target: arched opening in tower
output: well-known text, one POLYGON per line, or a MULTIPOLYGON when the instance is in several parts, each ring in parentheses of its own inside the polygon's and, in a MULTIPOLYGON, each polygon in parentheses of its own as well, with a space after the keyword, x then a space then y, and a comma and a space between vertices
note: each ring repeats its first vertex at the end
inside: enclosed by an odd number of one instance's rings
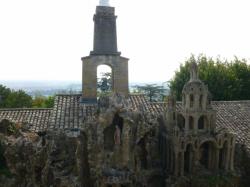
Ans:
POLYGON ((193 165, 193 161, 194 153, 193 148, 191 144, 188 144, 186 148, 186 150, 184 154, 184 171, 187 173, 191 173, 192 171, 193 165))
POLYGON ((111 92, 113 88, 113 75, 112 68, 110 66, 106 65, 99 65, 97 68, 97 96, 104 95, 105 95, 111 92))

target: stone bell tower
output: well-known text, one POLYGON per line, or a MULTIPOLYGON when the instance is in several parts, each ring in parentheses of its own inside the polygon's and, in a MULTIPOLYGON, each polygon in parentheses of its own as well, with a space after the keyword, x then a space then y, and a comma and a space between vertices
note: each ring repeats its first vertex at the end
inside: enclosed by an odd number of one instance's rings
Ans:
POLYGON ((109 6, 108 0, 100 0, 100 5, 96 7, 96 12, 93 19, 94 21, 94 42, 93 51, 91 51, 89 56, 82 58, 83 67, 82 72, 82 90, 83 94, 82 101, 84 103, 95 103, 97 99, 97 67, 100 65, 108 65, 112 70, 112 91, 127 96, 129 91, 128 86, 128 59, 120 56, 121 54, 117 48, 117 42, 116 21, 115 8, 109 6))

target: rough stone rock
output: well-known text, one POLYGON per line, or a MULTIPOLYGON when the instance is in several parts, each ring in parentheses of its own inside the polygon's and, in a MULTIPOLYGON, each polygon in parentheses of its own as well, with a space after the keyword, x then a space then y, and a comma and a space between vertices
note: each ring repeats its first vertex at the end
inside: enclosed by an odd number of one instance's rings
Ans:
POLYGON ((86 138, 83 132, 79 131, 78 136, 72 136, 73 133, 61 131, 51 131, 44 133, 38 133, 41 135, 31 132, 24 132, 20 128, 16 134, 8 134, 0 132, 1 147, 3 155, 0 155, 2 167, 0 167, 0 187, 38 187, 42 186, 65 187, 74 187, 91 186, 89 176, 89 172, 86 148, 86 138))

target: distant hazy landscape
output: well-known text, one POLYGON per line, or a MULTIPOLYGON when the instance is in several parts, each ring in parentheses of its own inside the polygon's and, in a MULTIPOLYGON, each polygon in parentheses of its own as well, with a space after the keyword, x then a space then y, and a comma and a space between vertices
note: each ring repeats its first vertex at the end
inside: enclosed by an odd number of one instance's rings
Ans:
POLYGON ((45 96, 49 96, 61 93, 79 93, 81 90, 81 82, 73 81, 0 81, 0 85, 1 84, 11 89, 16 90, 23 90, 27 93, 32 96, 41 95, 45 96))
MULTIPOLYGON (((81 86, 81 81, 31 81, 29 80, 25 81, 15 80, 1 81, 0 79, 0 84, 14 90, 23 90, 30 95, 33 96, 41 95, 46 96, 51 96, 57 94, 77 93, 81 93, 82 85, 81 86)), ((143 83, 134 82, 129 84, 131 90, 132 89, 134 85, 142 85, 146 83, 143 83)), ((160 85, 163 83, 157 82, 151 82, 147 84, 156 84, 160 85)))

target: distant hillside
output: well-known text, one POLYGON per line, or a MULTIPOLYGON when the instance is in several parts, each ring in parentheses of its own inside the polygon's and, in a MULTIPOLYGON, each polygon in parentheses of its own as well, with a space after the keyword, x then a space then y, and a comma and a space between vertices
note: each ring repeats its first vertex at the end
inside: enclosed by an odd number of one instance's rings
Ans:
MULTIPOLYGON (((35 81, 25 80, 21 81, 19 80, 5 81, 1 81, 0 79, 0 84, 1 84, 11 89, 16 90, 23 90, 27 93, 33 97, 37 95, 50 96, 57 94, 76 93, 81 93, 82 88, 81 81, 53 81, 55 80, 47 81, 35 81)), ((133 82, 131 82, 129 86, 131 91, 132 89, 133 91, 133 86, 138 85, 143 85, 147 83, 133 82)), ((153 83, 158 85, 162 85, 162 83, 160 82, 153 82, 153 83)), ((151 81, 150 84, 152 83, 151 81)))

